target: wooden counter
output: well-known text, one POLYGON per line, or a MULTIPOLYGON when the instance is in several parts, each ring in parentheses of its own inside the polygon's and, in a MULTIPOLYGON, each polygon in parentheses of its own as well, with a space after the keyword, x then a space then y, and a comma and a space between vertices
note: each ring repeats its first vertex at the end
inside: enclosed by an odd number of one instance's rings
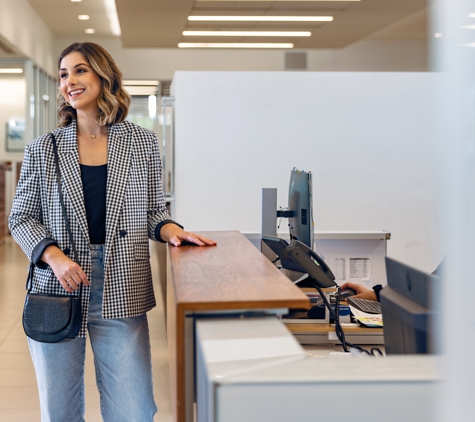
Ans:
MULTIPOLYGON (((302 324, 296 323, 286 323, 285 325, 289 331, 295 334, 300 333, 308 333, 312 334, 323 333, 335 332, 335 326, 328 323, 306 323, 302 324)), ((344 326, 343 329, 346 334, 383 334, 383 328, 376 328, 360 326, 344 326)))
POLYGON ((192 374, 192 361, 193 335, 192 318, 187 318, 188 315, 205 311, 221 311, 290 308, 299 308, 308 306, 308 298, 238 231, 224 232, 197 232, 218 242, 216 247, 183 246, 178 248, 168 245, 167 262, 167 332, 170 363, 170 381, 172 405, 176 422, 190 421, 192 417, 193 390, 189 391, 192 374))

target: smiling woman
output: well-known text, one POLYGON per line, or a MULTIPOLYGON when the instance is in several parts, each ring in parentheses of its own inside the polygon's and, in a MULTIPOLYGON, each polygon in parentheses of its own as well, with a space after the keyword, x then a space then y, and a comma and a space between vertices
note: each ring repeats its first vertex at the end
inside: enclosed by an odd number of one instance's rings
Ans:
MULTIPOLYGON (((149 254, 149 239, 179 246, 184 240, 201 246, 214 245, 213 241, 183 230, 181 226, 170 219, 163 194, 161 161, 157 138, 153 132, 125 120, 129 109, 130 99, 122 84, 122 74, 107 51, 95 43, 75 43, 64 50, 58 61, 60 88, 58 98, 59 128, 32 141, 26 148, 21 174, 9 219, 10 232, 31 261, 31 294, 68 296, 80 290, 81 304, 81 328, 77 337, 67 342, 42 342, 29 338, 29 345, 37 377, 42 419, 75 422, 84 421, 84 373, 86 334, 90 336, 101 399, 101 410, 104 420, 119 422, 151 422, 157 409, 154 401, 148 324, 146 313, 155 306, 149 254)), ((42 310, 44 319, 39 318, 39 324, 47 325, 55 314, 42 310)))

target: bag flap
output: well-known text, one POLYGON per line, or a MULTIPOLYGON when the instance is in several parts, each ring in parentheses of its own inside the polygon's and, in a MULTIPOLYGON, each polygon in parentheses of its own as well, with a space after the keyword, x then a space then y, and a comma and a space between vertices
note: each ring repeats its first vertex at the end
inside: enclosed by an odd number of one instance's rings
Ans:
POLYGON ((28 294, 25 302, 23 318, 23 322, 25 329, 40 333, 56 333, 65 328, 69 321, 71 312, 71 301, 73 298, 65 296, 63 297, 58 297, 36 294, 28 294))

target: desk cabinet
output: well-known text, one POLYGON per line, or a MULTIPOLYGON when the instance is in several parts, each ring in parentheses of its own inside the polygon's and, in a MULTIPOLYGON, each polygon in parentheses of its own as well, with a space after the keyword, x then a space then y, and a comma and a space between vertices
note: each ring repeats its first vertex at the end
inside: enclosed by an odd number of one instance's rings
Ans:
POLYGON ((377 358, 354 357, 336 358, 302 354, 278 328, 279 321, 275 318, 273 324, 255 320, 216 321, 206 320, 198 321, 196 325, 197 351, 197 422, 256 422, 267 421, 278 422, 301 421, 327 421, 345 419, 357 422, 433 422, 436 418, 437 409, 434 405, 438 386, 438 357, 424 355, 377 358), (239 349, 235 344, 254 342, 253 347, 239 349))
POLYGON ((193 421, 194 383, 194 321, 198 318, 213 316, 215 318, 245 313, 268 314, 286 313, 288 308, 298 308, 308 306, 309 302, 308 297, 286 277, 239 232, 235 231, 225 232, 200 232, 200 234, 217 241, 217 246, 209 247, 186 246, 178 247, 168 246, 167 261, 167 331, 169 353, 171 398, 176 422, 193 421))

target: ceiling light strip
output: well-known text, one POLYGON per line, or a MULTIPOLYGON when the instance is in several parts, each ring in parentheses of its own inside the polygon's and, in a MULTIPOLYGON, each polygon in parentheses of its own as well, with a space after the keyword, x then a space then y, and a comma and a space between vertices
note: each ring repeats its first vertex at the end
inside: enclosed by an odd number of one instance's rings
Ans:
POLYGON ((123 85, 140 86, 158 86, 160 82, 157 80, 123 80, 123 85))
POLYGON ((189 16, 187 20, 192 21, 252 21, 275 22, 305 22, 328 21, 333 21, 333 16, 189 16))
POLYGON ((307 31, 184 31, 181 33, 185 36, 237 36, 237 37, 242 36, 267 37, 307 37, 311 36, 311 32, 307 31))
POLYGON ((261 49, 286 49, 293 48, 295 44, 289 43, 179 43, 178 46, 180 48, 228 48, 261 49))
POLYGON ((291 2, 358 2, 362 0, 195 0, 198 2, 252 2, 276 2, 274 1, 286 2, 290 3, 291 2))
POLYGON ((3 74, 19 74, 23 73, 23 69, 21 68, 0 68, 0 73, 3 74))
POLYGON ((103 0, 106 10, 107 16, 109 20, 111 32, 116 36, 121 36, 121 31, 117 10, 115 0, 103 0))

